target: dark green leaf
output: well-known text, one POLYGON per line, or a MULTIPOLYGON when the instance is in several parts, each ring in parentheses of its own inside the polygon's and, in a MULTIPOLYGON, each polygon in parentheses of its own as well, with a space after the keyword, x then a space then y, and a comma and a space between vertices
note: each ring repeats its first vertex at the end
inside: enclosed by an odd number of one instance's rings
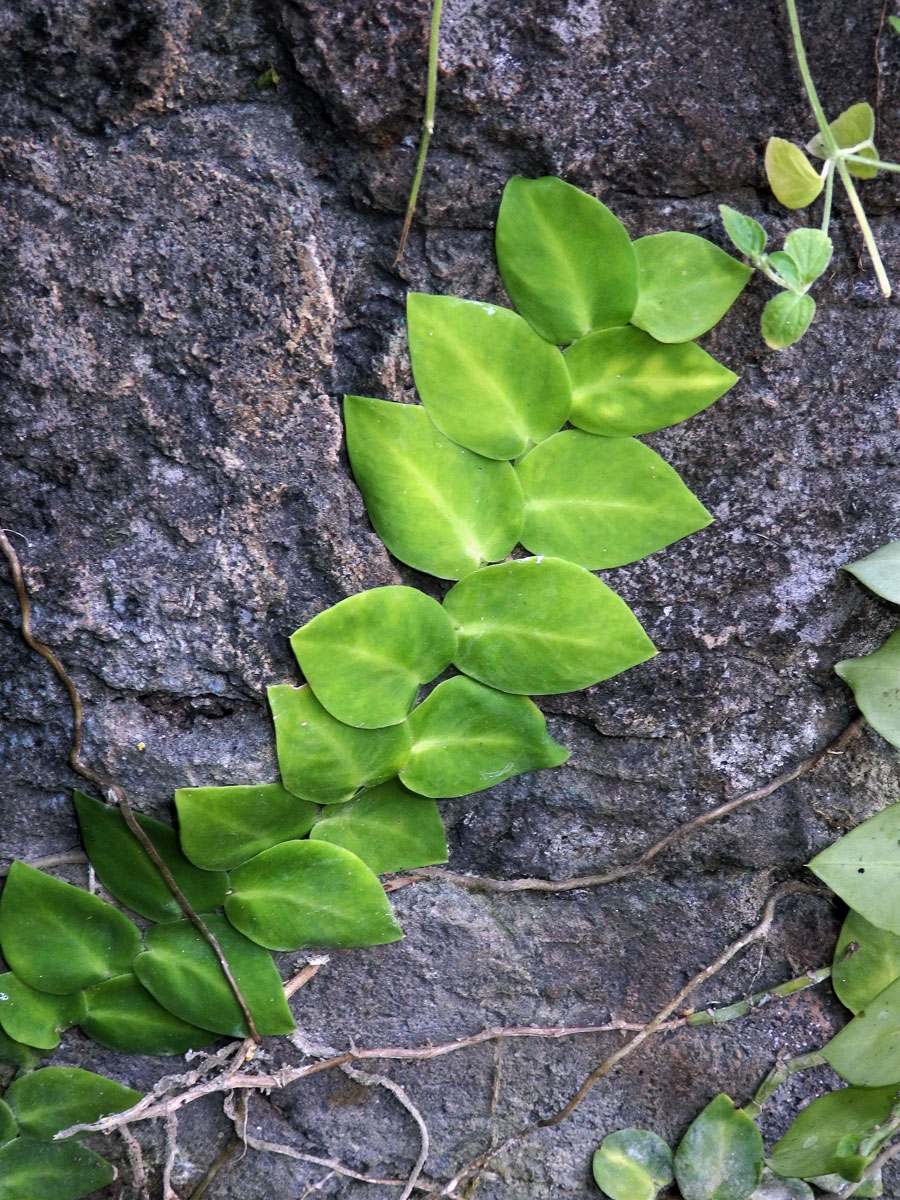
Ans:
POLYGON ((653 1200, 659 1189, 671 1183, 673 1178, 673 1158, 670 1146, 655 1134, 645 1129, 623 1129, 608 1135, 594 1154, 592 1168, 595 1181, 611 1200, 653 1200))
POLYGON ((781 138, 773 137, 768 140, 765 155, 765 168, 770 187, 781 204, 790 209, 804 208, 817 198, 824 185, 824 181, 797 146, 781 138))
POLYGON ((414 380, 426 411, 438 429, 456 442, 490 459, 512 459, 559 429, 567 419, 571 405, 571 388, 559 351, 538 335, 522 317, 506 308, 452 297, 410 293, 406 299, 410 354, 414 380))
POLYGON ((317 804, 299 799, 278 783, 269 784, 181 789, 175 792, 175 802, 178 813, 181 844, 186 856, 197 866, 207 870, 226 870, 239 865, 272 845, 304 836, 312 827, 318 812, 317 804))
POLYGON ((180 1054, 209 1045, 217 1035, 181 1020, 161 1006, 133 975, 116 977, 87 991, 88 1014, 81 1022, 82 1031, 92 1040, 109 1049, 122 1053, 160 1055, 180 1054))
POLYGON ((796 267, 802 285, 807 286, 819 278, 829 265, 833 252, 833 245, 830 238, 820 230, 815 228, 800 228, 787 235, 784 245, 796 267))
POLYGON ((33 989, 10 972, 0 975, 0 1024, 8 1035, 16 1041, 45 1050, 53 1049, 59 1045, 60 1033, 79 1022, 86 1012, 84 992, 61 995, 53 995, 33 989))
POLYGON ((814 300, 807 294, 800 295, 789 291, 784 291, 769 299, 763 311, 761 321, 761 332, 766 343, 772 350, 784 349, 796 342, 806 332, 814 317, 816 308, 814 300))
POLYGON ((397 781, 393 780, 365 792, 347 804, 332 810, 311 829, 310 838, 339 845, 356 854, 376 875, 445 862, 448 855, 444 828, 435 802, 410 792, 397 781))
POLYGON ((876 926, 900 936, 900 889, 896 886, 900 871, 900 803, 887 807, 852 830, 819 854, 808 864, 811 870, 851 907, 876 926))
POLYGON ((719 211, 728 236, 737 249, 754 262, 763 252, 767 241, 767 235, 762 225, 752 218, 724 204, 719 204, 719 211))
POLYGON ((4 1101, 0 1098, 0 1144, 7 1142, 16 1137, 18 1132, 16 1119, 12 1111, 4 1101))
MULTIPOLYGON (((900 979, 893 982, 874 999, 865 1010, 851 1020, 822 1050, 823 1057, 846 1082, 866 1088, 880 1088, 894 1084, 895 1094, 900 1084, 900 979)), ((823 1168, 819 1173, 826 1173, 830 1169, 823 1168)))
POLYGON ((78 1200, 110 1184, 116 1177, 116 1172, 110 1163, 77 1141, 50 1143, 34 1141, 28 1138, 20 1138, 0 1148, 0 1200, 78 1200))
POLYGON ((585 193, 551 176, 532 181, 516 175, 505 186, 497 222, 496 235, 497 259, 504 284, 517 309, 544 339, 557 345, 567 344, 597 329, 627 324, 638 299, 635 257, 628 235, 621 223, 603 204, 585 193))
POLYGON ((348 598, 318 615, 292 635, 290 642, 302 670, 319 703, 338 721, 360 728, 380 728, 405 721, 421 684, 431 681, 449 665, 455 653, 456 640, 452 625, 438 602, 414 588, 401 586, 377 587, 348 598))
POLYGON ((690 1125, 675 1154, 674 1167, 676 1180, 684 1200, 748 1200, 760 1181, 764 1156, 762 1138, 752 1120, 741 1110, 736 1110, 732 1101, 726 1094, 718 1094, 690 1125))
POLYGON ((4 1098, 15 1116, 22 1134, 27 1137, 48 1141, 61 1131, 75 1124, 92 1123, 104 1116, 128 1110, 141 1099, 141 1093, 105 1077, 75 1067, 47 1067, 17 1078, 7 1089, 4 1098))
POLYGON ((856 1014, 864 1009, 891 983, 900 976, 900 937, 872 924, 858 913, 851 910, 844 922, 835 952, 832 976, 834 989, 840 1000, 856 1014), (848 951, 850 946, 856 946, 856 950, 848 951))
POLYGON ((75 992, 107 978, 127 972, 140 946, 140 936, 136 927, 121 913, 99 898, 19 862, 13 862, 0 901, 0 944, 5 960, 17 976, 32 987, 55 994, 75 992))
POLYGON ((780 276, 789 289, 798 293, 803 291, 803 283, 799 267, 790 254, 784 251, 777 251, 768 256, 768 263, 780 276))
POLYGON ((893 542, 842 568, 852 574, 876 594, 896 604, 900 604, 900 542, 893 542))
POLYGON ((846 1087, 827 1094, 816 1099, 802 1110, 784 1135, 776 1144, 768 1160, 769 1164, 778 1174, 806 1178, 838 1172, 843 1158, 842 1145, 849 1137, 856 1145, 888 1118, 896 1095, 895 1087, 868 1088, 846 1087))
POLYGON ((9 1037, 0 1026, 0 1063, 18 1067, 29 1071, 42 1056, 42 1052, 38 1049, 19 1042, 9 1037))

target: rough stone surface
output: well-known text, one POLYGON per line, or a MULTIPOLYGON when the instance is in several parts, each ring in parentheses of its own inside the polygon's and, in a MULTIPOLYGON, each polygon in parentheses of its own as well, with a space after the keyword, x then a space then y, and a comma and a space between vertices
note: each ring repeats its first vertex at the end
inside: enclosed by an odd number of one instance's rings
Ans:
MULTIPOLYGON (((780 4, 673 3, 445 0, 438 121, 417 221, 402 267, 391 266, 414 158, 425 71, 427 0, 356 6, 322 0, 9 0, 0 6, 5 321, 0 336, 0 524, 14 531, 34 600, 36 630, 69 665, 86 699, 87 757, 120 780, 145 810, 164 815, 175 786, 272 779, 275 770, 264 685, 297 678, 286 635, 325 606, 366 587, 400 581, 436 586, 393 562, 369 527, 342 450, 340 392, 406 397, 410 386, 402 323, 406 288, 503 301, 490 236, 502 185, 511 174, 557 173, 602 197, 638 235, 676 227, 723 241, 716 204, 735 203, 783 235, 791 222, 764 187, 761 148, 773 132, 802 142, 811 133, 780 4), (282 77, 276 90, 255 87, 269 64, 282 77)), ((842 201, 834 267, 817 292, 821 311, 807 339, 780 356, 765 350, 755 328, 768 289, 756 280, 704 345, 743 378, 711 411, 650 439, 716 515, 710 529, 609 577, 661 647, 658 658, 605 685, 544 703, 553 735, 573 749, 568 765, 444 804, 455 871, 562 878, 630 860, 666 831, 826 745, 849 720, 853 704, 832 663, 878 645, 897 615, 835 568, 900 535, 898 309, 879 296, 842 201)), ((798 877, 810 855, 896 796, 896 754, 869 731, 816 773, 680 843, 643 874, 602 890, 484 896, 436 880, 396 892, 406 940, 386 948, 337 954, 294 1004, 305 1037, 334 1047, 440 1043, 494 1024, 580 1024, 646 1019, 751 923, 776 881, 798 877)), ((842 1016, 823 989, 730 1026, 665 1035, 600 1084, 566 1124, 528 1139, 493 1163, 476 1191, 485 1200, 593 1197, 589 1156, 607 1131, 646 1124, 673 1140, 717 1090, 746 1101, 776 1057, 820 1045, 842 1016)), ((433 1140, 427 1175, 443 1182, 490 1143, 562 1104, 618 1038, 507 1041, 413 1065, 380 1064, 427 1116, 433 1140)), ((18 638, 12 591, 0 587, 3 716, 0 845, 3 863, 76 848, 65 696, 18 638)), ((389 1092, 330 1073, 252 1102, 250 1131, 374 1176, 404 1177, 419 1150, 414 1125, 389 1092)), ((900 40, 880 31, 881 0, 802 5, 826 109, 877 99, 880 149, 900 155, 900 40)), ((827 895, 785 900, 767 945, 741 956, 696 1002, 735 998, 829 959, 841 912, 827 895)), ((320 1196, 391 1198, 401 1189, 343 1180, 308 1162, 251 1153, 215 1178, 209 1199, 320 1196)), ((184 1112, 174 1181, 188 1197, 229 1133, 211 1100, 184 1112)), ((88 1066, 144 1088, 173 1063, 112 1056, 70 1033, 52 1061, 88 1066)), ((896 185, 888 179, 865 186, 889 272, 900 279, 896 185)), ((821 1081, 803 1076, 781 1092, 764 1129, 774 1137, 821 1081)), ((159 1131, 143 1132, 157 1196, 163 1152, 159 1131)))

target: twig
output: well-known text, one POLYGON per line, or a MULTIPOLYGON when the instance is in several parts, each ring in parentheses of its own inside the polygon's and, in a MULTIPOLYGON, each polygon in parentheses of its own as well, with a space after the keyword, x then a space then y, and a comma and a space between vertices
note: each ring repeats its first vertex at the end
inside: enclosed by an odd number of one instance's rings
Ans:
POLYGON ((420 1153, 398 1200, 408 1200, 415 1189, 428 1157, 430 1145, 430 1137, 426 1122, 419 1110, 402 1087, 385 1075, 367 1073, 354 1068, 350 1064, 346 1064, 340 1069, 356 1082, 365 1087, 377 1085, 383 1087, 393 1095, 414 1120, 419 1130, 420 1142, 420 1153))
POLYGON ((419 149, 415 171, 402 231, 394 266, 398 265, 403 257, 416 206, 431 137, 433 135, 436 101, 439 39, 439 29, 443 0, 433 0, 430 31, 425 110, 419 149))
MULTIPOLYGON (((28 860, 26 864, 36 869, 43 870, 65 865, 83 865, 89 862, 87 855, 80 851, 72 851, 28 860)), ((10 866, 0 867, 0 878, 5 877, 9 874, 10 866)))
POLYGON ((323 955, 312 959, 288 981, 283 984, 283 988, 286 999, 290 999, 294 994, 308 983, 329 960, 328 956, 323 955))
POLYGON ((119 1131, 125 1146, 131 1171, 131 1177, 133 1188, 137 1192, 139 1200, 150 1200, 149 1187, 141 1147, 136 1137, 127 1126, 122 1126, 119 1131))
POLYGON ((162 1181, 163 1191, 163 1200, 180 1200, 172 1187, 172 1175, 175 1163, 177 1151, 178 1126, 177 1117, 174 1111, 166 1114, 165 1122, 166 1130, 166 1152, 164 1164, 162 1181))

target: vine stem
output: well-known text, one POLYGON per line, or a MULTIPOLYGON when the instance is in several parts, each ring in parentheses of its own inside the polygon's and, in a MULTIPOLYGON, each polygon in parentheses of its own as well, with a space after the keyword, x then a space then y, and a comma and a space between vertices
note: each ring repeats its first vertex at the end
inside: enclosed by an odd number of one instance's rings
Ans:
POLYGON ((825 1061, 820 1051, 816 1051, 792 1057, 776 1064, 765 1078, 752 1099, 743 1109, 747 1115, 754 1119, 781 1084, 793 1074, 824 1065, 825 1061))
POLYGON ((430 142, 434 129, 436 101, 439 40, 439 29, 443 4, 443 0, 433 0, 430 30, 425 109, 420 143, 414 176, 394 266, 398 265, 403 257, 415 210, 430 142))

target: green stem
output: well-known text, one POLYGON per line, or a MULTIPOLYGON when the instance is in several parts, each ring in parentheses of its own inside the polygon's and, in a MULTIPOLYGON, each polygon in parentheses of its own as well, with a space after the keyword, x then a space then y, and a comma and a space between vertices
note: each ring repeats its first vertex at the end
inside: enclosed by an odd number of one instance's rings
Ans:
POLYGON ((850 153, 846 153, 842 155, 845 162, 857 163, 875 168, 876 169, 896 172, 900 172, 900 164, 869 158, 861 155, 850 153))
POLYGON ((827 237, 830 224, 833 197, 834 179, 834 166, 833 162, 829 160, 825 184, 823 214, 821 230, 827 237))
POLYGON ((832 973, 831 966, 824 966, 804 973, 797 977, 774 987, 756 993, 738 1002, 721 1008, 704 1010, 691 1014, 688 1018, 686 1024, 692 1026, 724 1023, 747 1015, 754 1009, 760 1007, 773 998, 788 996, 816 985, 830 977, 832 973))
POLYGON ((417 162, 398 250, 394 262, 395 266, 400 262, 403 256, 416 206, 431 137, 433 133, 436 103, 439 40, 439 29, 443 0, 433 0, 430 33, 425 109, 422 132, 417 162))
POLYGON ((787 1078, 795 1073, 823 1065, 825 1061, 820 1052, 816 1051, 790 1058, 775 1066, 766 1077, 753 1098, 742 1110, 754 1120, 765 1104, 777 1089, 787 1078))

